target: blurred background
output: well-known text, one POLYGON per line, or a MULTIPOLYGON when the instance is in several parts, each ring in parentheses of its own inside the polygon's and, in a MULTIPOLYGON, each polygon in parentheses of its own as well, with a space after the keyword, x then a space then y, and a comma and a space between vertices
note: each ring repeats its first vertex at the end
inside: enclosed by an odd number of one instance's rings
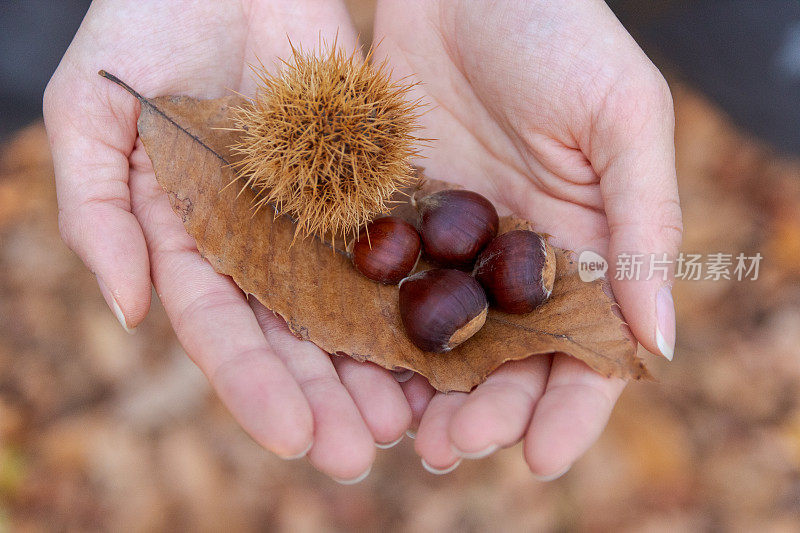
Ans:
MULTIPOLYGON (((135 336, 126 335, 105 305, 92 276, 59 240, 51 161, 40 117, 41 92, 90 2, 30 0, 4 3, 0 15, 0 323, 0 531, 171 530, 217 531, 222 530, 329 531, 363 529, 410 531, 800 531, 800 143, 800 4, 796 1, 616 0, 610 5, 667 76, 673 90, 677 119, 677 164, 686 231, 683 249, 688 253, 763 254, 757 281, 678 281, 678 343, 673 364, 645 355, 659 382, 629 385, 600 441, 561 480, 543 484, 532 479, 518 446, 481 461, 466 461, 448 477, 433 476, 422 469, 409 438, 379 455, 371 475, 358 486, 341 487, 302 462, 284 462, 261 450, 238 427, 210 391, 204 377, 185 357, 157 301, 135 336)), ((349 0, 355 21, 368 40, 373 7, 370 0, 349 0)))

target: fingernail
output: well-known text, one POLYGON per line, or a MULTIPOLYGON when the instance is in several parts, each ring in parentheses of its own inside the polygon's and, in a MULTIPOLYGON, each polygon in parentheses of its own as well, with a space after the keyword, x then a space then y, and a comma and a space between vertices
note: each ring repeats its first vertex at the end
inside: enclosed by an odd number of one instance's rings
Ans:
POLYGON ((557 473, 545 476, 541 476, 534 474, 531 475, 537 480, 541 482, 547 482, 555 480, 561 477, 567 473, 570 469, 572 465, 570 464, 565 468, 558 472, 557 473))
POLYGON ((128 327, 125 317, 116 299, 106 285, 99 276, 96 276, 97 282, 101 292, 104 298, 117 319, 127 333, 132 334, 135 332, 135 328, 128 327))
POLYGON ((454 446, 450 446, 455 454, 462 458, 473 460, 484 458, 490 455, 500 448, 495 444, 491 444, 484 449, 476 452, 465 452, 460 450, 454 446))
POLYGON ((375 443, 375 446, 380 449, 389 449, 393 447, 399 443, 403 439, 403 435, 402 434, 399 438, 392 442, 388 443, 375 443))
POLYGON ((372 465, 366 469, 367 470, 355 478, 351 479, 346 479, 332 478, 333 480, 342 485, 353 485, 358 483, 362 481, 370 474, 372 465))
POLYGON ((278 457, 284 460, 294 460, 299 459, 306 456, 313 446, 313 441, 308 444, 308 445, 303 451, 297 454, 289 456, 278 455, 278 457))
POLYGON ((406 431, 406 434, 409 438, 414 439, 416 438, 416 432, 410 429, 406 431))
POLYGON ((406 382, 412 378, 415 373, 411 370, 403 370, 401 371, 392 371, 393 375, 398 383, 402 383, 406 382))
POLYGON ((656 340, 657 346, 662 355, 667 359, 671 361, 673 360, 676 330, 675 312, 673 299, 670 287, 665 285, 660 288, 657 295, 657 317, 656 340))
POLYGON ((460 457, 457 461, 450 466, 444 469, 440 470, 435 468, 430 465, 422 458, 421 462, 425 470, 432 474, 437 475, 444 475, 450 473, 458 467, 462 460, 460 457))

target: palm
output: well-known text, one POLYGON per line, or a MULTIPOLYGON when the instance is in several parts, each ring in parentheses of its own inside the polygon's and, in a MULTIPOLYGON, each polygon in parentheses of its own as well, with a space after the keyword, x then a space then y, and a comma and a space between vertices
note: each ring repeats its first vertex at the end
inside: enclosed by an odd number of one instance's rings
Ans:
POLYGON ((136 135, 137 103, 128 94, 95 74, 101 68, 108 69, 145 95, 184 94, 202 98, 220 97, 234 90, 247 94, 255 89, 247 64, 272 65, 275 58, 290 56, 289 36, 295 44, 315 47, 320 37, 354 48, 356 39, 342 6, 331 2, 315 7, 292 2, 160 2, 130 2, 130 17, 124 17, 125 2, 96 2, 51 83, 45 101, 45 112, 53 143, 58 182, 62 230, 67 241, 96 273, 109 304, 121 309, 123 323, 135 327, 148 312, 151 280, 186 351, 200 366, 234 416, 257 441, 282 456, 294 456, 309 450, 309 459, 321 470, 340 480, 351 480, 367 470, 375 454, 373 443, 393 442, 409 425, 411 413, 401 389, 390 373, 373 365, 330 357, 312 344, 294 339, 282 321, 256 302, 248 300, 229 279, 214 272, 197 251, 155 179, 152 165, 136 135), (92 161, 89 171, 74 166, 92 161))
MULTIPOLYGON (((587 13, 570 13, 586 9, 570 2, 502 2, 503 6, 471 2, 419 2, 416 9, 388 1, 379 5, 375 37, 382 39, 378 53, 388 56, 397 76, 409 76, 421 82, 416 92, 431 105, 423 118, 424 136, 436 139, 420 162, 429 177, 455 182, 487 195, 502 209, 533 221, 537 230, 551 234, 555 245, 573 249, 588 248, 606 255, 609 239, 609 227, 597 168, 604 156, 597 129, 615 112, 615 102, 626 97, 613 84, 626 73, 625 57, 613 53, 621 43, 594 44, 593 34, 631 41, 624 31, 586 26, 587 13)), ((602 378, 584 365, 561 354, 503 365, 471 394, 435 395, 422 417, 416 446, 426 463, 441 471, 464 457, 481 456, 525 438, 525 454, 533 471, 546 475, 564 470, 599 436, 624 382, 602 378)))

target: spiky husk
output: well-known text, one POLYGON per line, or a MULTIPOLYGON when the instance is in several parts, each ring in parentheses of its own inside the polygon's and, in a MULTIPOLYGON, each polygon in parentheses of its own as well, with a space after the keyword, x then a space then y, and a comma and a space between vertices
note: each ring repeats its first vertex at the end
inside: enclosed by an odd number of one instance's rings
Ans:
POLYGON ((258 79, 257 95, 235 111, 236 129, 241 132, 240 141, 231 148, 241 158, 234 164, 238 177, 256 192, 255 209, 271 204, 276 213, 291 216, 297 224, 297 235, 356 236, 360 227, 388 210, 391 197, 400 189, 414 182, 414 172, 409 160, 417 154, 418 139, 412 134, 417 128, 419 101, 408 101, 407 96, 412 85, 392 81, 385 62, 375 66, 369 62, 370 54, 364 62, 334 44, 328 53, 317 55, 294 48, 291 62, 285 60, 278 73, 270 74, 262 67, 254 69, 258 79))

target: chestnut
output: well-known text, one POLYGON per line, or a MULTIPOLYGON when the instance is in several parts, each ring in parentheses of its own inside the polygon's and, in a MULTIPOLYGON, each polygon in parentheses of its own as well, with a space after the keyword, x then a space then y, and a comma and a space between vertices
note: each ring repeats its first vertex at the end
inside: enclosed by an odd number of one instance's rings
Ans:
POLYGON ((415 274, 402 280, 399 287, 399 310, 404 327, 409 338, 420 350, 440 353, 449 351, 474 335, 484 324, 487 316, 488 304, 485 292, 473 277, 462 271, 450 269, 432 269, 415 274))
POLYGON ((498 236, 486 247, 477 260, 473 274, 483 287, 492 305, 503 312, 518 314, 528 313, 543 303, 551 294, 555 278, 556 264, 554 251, 542 236, 532 231, 524 230, 513 230, 498 236))
POLYGON ((429 195, 416 202, 418 213, 418 225, 425 252, 433 260, 442 265, 459 268, 471 266, 478 254, 497 234, 499 223, 499 218, 496 210, 490 201, 476 192, 465 190, 444 190, 429 195))
POLYGON ((353 246, 352 257, 355 268, 369 279, 386 284, 396 284, 405 277, 414 269, 421 252, 421 244, 418 232, 412 225, 400 218, 392 216, 375 219, 360 231, 358 239, 353 246))

